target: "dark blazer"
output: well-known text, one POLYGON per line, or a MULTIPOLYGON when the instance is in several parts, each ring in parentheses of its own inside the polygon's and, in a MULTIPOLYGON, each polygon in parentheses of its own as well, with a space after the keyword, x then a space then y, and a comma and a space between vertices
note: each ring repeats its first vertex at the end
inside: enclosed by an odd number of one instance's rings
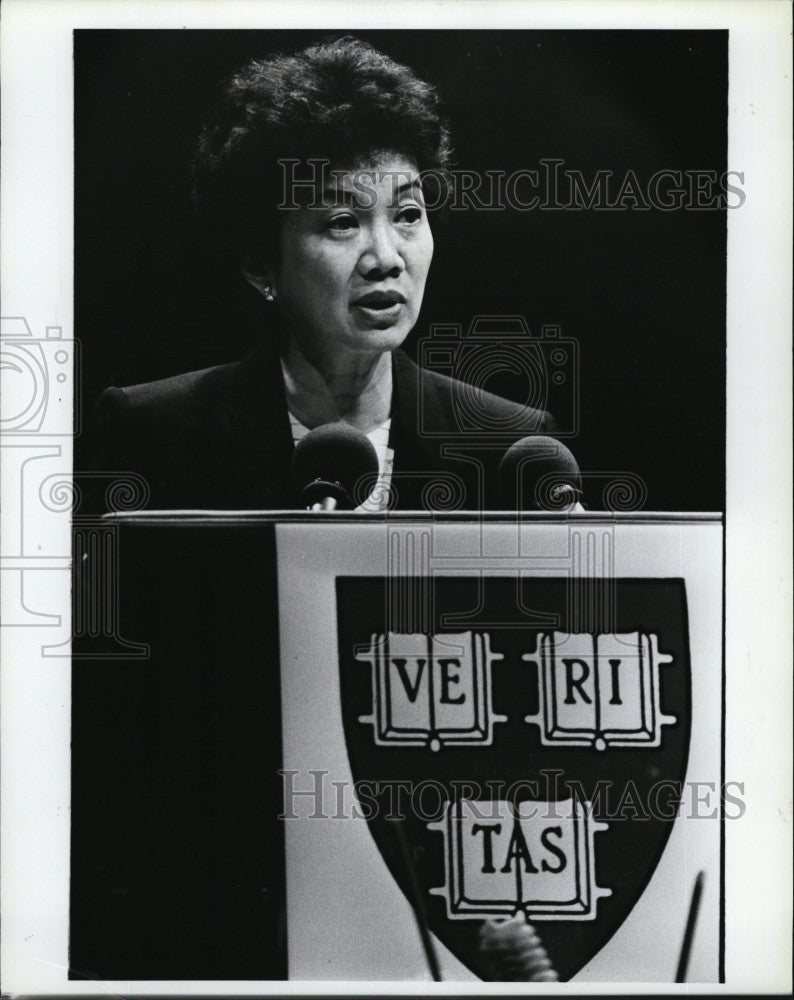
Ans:
MULTIPOLYGON (((104 473, 138 472, 149 483, 149 509, 298 509, 302 504, 291 483, 290 466, 294 448, 283 389, 280 364, 272 346, 263 345, 242 361, 130 387, 107 389, 98 400, 92 420, 93 468, 104 473)), ((442 374, 421 370, 401 350, 393 353, 393 395, 390 445, 396 452, 391 486, 396 494, 396 510, 500 509, 497 473, 502 454, 513 441, 533 433, 554 433, 554 419, 545 411, 527 408, 479 390, 474 401, 470 387, 442 374)))

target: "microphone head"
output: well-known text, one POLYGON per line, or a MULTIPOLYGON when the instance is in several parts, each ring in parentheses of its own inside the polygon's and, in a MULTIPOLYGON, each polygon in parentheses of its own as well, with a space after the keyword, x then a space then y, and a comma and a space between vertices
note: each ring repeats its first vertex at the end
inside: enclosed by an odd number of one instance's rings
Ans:
POLYGON ((537 435, 523 438, 512 445, 504 455, 499 468, 499 484, 503 505, 510 510, 545 510, 558 511, 565 510, 580 500, 582 493, 581 473, 575 458, 565 445, 550 437, 537 435))
POLYGON ((292 473, 294 485, 308 507, 327 498, 334 498, 339 509, 353 509, 356 505, 354 499, 357 484, 364 477, 376 478, 379 470, 379 464, 376 451, 369 439, 360 431, 344 423, 332 423, 315 428, 296 444, 292 462, 292 473))
POLYGON ((535 928, 519 913, 509 919, 490 919, 482 924, 479 937, 480 952, 488 962, 494 981, 556 982, 559 977, 535 928))

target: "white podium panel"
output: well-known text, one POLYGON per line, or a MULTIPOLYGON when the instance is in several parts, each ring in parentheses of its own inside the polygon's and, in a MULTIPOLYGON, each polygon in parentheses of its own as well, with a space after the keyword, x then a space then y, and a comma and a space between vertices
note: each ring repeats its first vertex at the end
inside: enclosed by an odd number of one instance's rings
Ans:
POLYGON ((522 913, 534 924, 561 979, 673 983, 696 876, 706 873, 686 980, 717 983, 722 965, 722 824, 739 806, 721 795, 723 729, 722 523, 719 517, 635 515, 468 519, 404 517, 386 519, 284 520, 276 525, 280 632, 289 979, 297 980, 423 980, 430 976, 411 904, 407 871, 395 827, 401 824, 445 981, 489 978, 477 941, 483 919, 522 913))

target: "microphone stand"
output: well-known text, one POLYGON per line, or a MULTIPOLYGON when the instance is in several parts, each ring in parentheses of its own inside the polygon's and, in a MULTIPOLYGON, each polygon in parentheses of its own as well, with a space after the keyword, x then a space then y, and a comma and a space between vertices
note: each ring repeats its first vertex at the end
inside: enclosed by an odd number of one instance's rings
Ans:
POLYGON ((316 512, 333 511, 338 508, 338 504, 337 499, 331 496, 327 496, 320 500, 312 503, 305 508, 309 511, 316 512))
POLYGON ((312 512, 330 512, 340 509, 352 509, 353 505, 346 489, 339 481, 332 481, 321 478, 317 478, 306 485, 303 490, 303 498, 306 510, 312 512))

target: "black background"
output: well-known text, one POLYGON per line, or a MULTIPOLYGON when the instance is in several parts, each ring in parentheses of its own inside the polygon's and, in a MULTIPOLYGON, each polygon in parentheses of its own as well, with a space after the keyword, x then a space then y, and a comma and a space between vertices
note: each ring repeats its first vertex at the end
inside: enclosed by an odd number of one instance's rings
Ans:
MULTIPOLYGON (((726 211, 508 211, 451 213, 445 226, 435 226, 436 251, 420 320, 405 347, 413 354, 432 323, 468 325, 477 314, 522 314, 536 334, 543 324, 559 324, 564 336, 579 341, 581 430, 569 443, 585 472, 634 472, 648 484, 647 510, 720 510, 724 508, 726 211)), ((81 406, 87 411, 103 387, 145 381, 233 359, 245 352, 267 328, 267 305, 244 281, 234 262, 214 259, 197 241, 188 198, 187 163, 208 105, 233 69, 249 58, 305 45, 327 34, 313 31, 76 31, 75 36, 75 329, 83 348, 81 406)), ((355 31, 356 35, 409 65, 438 85, 451 120, 458 167, 480 171, 536 169, 541 158, 559 158, 590 181, 600 169, 613 170, 618 181, 629 168, 645 181, 657 170, 725 170, 727 166, 727 32, 655 31, 434 31, 355 31)), ((88 462, 83 438, 76 452, 76 468, 88 462)), ((509 393, 510 385, 488 384, 493 391, 509 393)))

